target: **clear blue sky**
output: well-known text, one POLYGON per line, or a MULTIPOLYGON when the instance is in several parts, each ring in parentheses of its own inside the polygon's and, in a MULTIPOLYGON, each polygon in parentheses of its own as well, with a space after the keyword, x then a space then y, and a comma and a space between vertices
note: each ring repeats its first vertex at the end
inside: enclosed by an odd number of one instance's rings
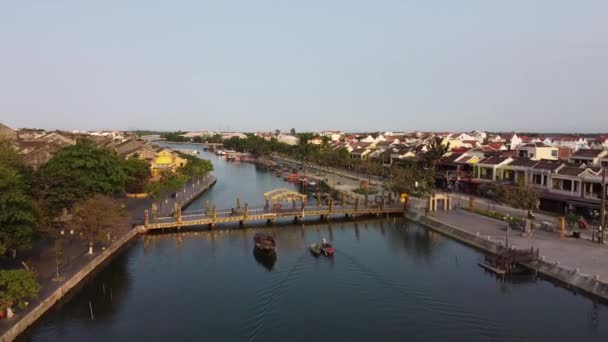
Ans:
POLYGON ((244 1, 62 0, 0 0, 0 121, 11 126, 71 129, 216 129, 247 130, 278 129, 411 130, 461 130, 608 131, 608 0, 428 0, 410 1, 366 0, 244 1))

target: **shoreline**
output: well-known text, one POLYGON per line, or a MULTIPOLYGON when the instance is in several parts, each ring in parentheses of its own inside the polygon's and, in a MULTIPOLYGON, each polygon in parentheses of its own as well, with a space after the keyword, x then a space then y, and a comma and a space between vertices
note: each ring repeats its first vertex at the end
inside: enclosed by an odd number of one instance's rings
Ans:
MULTIPOLYGON (((546 261, 541 259, 526 263, 522 263, 521 265, 535 272, 539 275, 546 279, 556 283, 568 290, 573 290, 608 304, 608 284, 595 277, 580 273, 577 269, 571 270, 561 266, 559 262, 551 263, 546 261)), ((488 253, 496 253, 501 246, 492 240, 483 238, 436 218, 419 213, 408 209, 404 214, 406 219, 419 223, 425 227, 466 245, 477 250, 488 253)))
MULTIPOLYGON (((112 260, 112 258, 126 248, 141 234, 146 234, 145 230, 139 229, 131 229, 126 234, 93 257, 90 261, 74 274, 55 290, 50 293, 45 299, 39 298, 40 302, 23 315, 15 314, 16 321, 0 336, 0 342, 9 342, 14 340, 18 337, 34 324, 59 302, 69 294, 81 287, 83 282, 93 275, 102 267, 112 260)), ((217 177, 213 176, 212 181, 204 185, 184 202, 183 207, 186 207, 214 186, 217 181, 217 177)))

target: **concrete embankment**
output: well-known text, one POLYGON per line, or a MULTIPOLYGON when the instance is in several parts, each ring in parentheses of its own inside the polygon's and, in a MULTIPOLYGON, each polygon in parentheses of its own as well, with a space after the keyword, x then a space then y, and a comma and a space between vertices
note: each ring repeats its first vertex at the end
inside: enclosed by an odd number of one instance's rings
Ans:
POLYGON ((0 342, 7 342, 13 340, 27 329, 31 325, 37 321, 40 317, 50 309, 68 293, 75 288, 84 280, 98 268, 110 260, 112 256, 118 252, 136 237, 141 232, 137 230, 130 230, 127 234, 104 250, 96 256, 85 266, 50 295, 29 312, 23 316, 8 330, 0 337, 0 342))
MULTIPOLYGON (((126 234, 97 255, 80 270, 50 295, 37 304, 33 309, 22 316, 17 316, 11 319, 18 320, 4 334, 0 336, 0 342, 8 342, 14 340, 41 317, 71 291, 79 287, 82 282, 110 260, 115 255, 126 246, 141 233, 145 233, 145 229, 132 229, 126 234)), ((216 183, 217 179, 213 177, 212 181, 204 183, 199 190, 191 195, 187 200, 181 204, 184 208, 209 189, 216 183)))
POLYGON ((215 176, 210 176, 212 177, 210 181, 205 183, 200 187, 198 191, 194 193, 189 197, 182 203, 180 204, 182 208, 184 208, 190 205, 193 201, 197 199, 204 193, 217 183, 217 179, 215 176))
MULTIPOLYGON (((537 260, 522 265, 536 272, 540 275, 548 279, 563 285, 567 288, 572 289, 603 301, 608 301, 608 284, 599 280, 598 278, 579 273, 578 270, 572 270, 564 268, 558 263, 552 263, 542 260, 537 260)), ((409 210, 404 213, 406 218, 419 223, 432 230, 447 236, 458 241, 481 251, 489 253, 496 253, 501 247, 500 242, 491 240, 471 233, 432 217, 423 215, 413 211, 409 210)))

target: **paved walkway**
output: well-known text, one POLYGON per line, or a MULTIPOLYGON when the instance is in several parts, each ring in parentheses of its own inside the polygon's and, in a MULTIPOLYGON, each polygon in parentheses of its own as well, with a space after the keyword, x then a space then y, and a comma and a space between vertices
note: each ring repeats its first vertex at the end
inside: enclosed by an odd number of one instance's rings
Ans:
POLYGON ((536 229, 528 236, 522 236, 521 232, 512 230, 507 233, 505 229, 506 225, 504 222, 469 212, 461 209, 429 213, 430 216, 443 222, 474 234, 478 234, 483 237, 504 245, 508 238, 508 245, 521 249, 538 248, 545 261, 559 263, 562 267, 573 270, 578 269, 580 273, 593 276, 599 275, 601 281, 608 282, 608 245, 602 245, 584 239, 560 238, 558 232, 549 232, 536 229))
MULTIPOLYGON (((53 244, 42 245, 38 250, 30 252, 25 262, 37 274, 41 287, 39 298, 31 303, 27 310, 18 310, 16 315, 10 320, 4 319, 0 320, 0 336, 5 332, 22 316, 46 298, 88 264, 92 259, 98 255, 99 246, 92 255, 88 255, 88 244, 82 240, 66 233, 63 245, 63 256, 64 262, 59 271, 62 281, 52 280, 56 277, 55 249, 53 244)), ((168 216, 172 215, 174 202, 182 204, 197 196, 216 179, 212 174, 205 177, 189 181, 181 192, 174 197, 172 192, 168 192, 160 196, 161 199, 156 200, 159 210, 159 215, 168 216)), ((127 227, 114 237, 114 241, 118 240, 135 225, 143 223, 144 210, 150 210, 153 200, 148 198, 142 199, 121 198, 116 200, 123 203, 131 216, 131 227, 127 227)))

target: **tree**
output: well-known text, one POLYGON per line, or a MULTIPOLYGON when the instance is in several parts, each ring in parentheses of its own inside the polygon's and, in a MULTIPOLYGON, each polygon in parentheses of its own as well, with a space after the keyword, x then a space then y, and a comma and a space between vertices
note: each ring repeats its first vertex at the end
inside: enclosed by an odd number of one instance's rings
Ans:
POLYGON ((295 135, 296 133, 296 132, 295 128, 291 128, 290 133, 292 134, 290 135, 295 135))
POLYGON ((434 137, 427 146, 427 152, 423 155, 422 160, 424 162, 424 166, 429 167, 434 167, 435 163, 446 154, 449 150, 449 145, 443 144, 441 137, 434 137))
POLYGON ((495 183, 483 183, 478 189, 478 194, 483 197, 487 198, 495 203, 501 203, 505 198, 505 192, 503 186, 495 183))
POLYGON ((108 196, 96 195, 95 196, 77 203, 74 207, 74 211, 71 219, 68 223, 69 227, 82 237, 89 245, 89 254, 93 253, 93 244, 112 240, 114 235, 119 232, 125 230, 129 222, 127 213, 121 205, 108 196))
POLYGON ((514 207, 522 210, 522 214, 525 215, 526 210, 530 211, 536 209, 538 206, 539 201, 536 193, 530 186, 526 185, 522 182, 520 182, 514 187, 509 189, 506 193, 506 199, 509 204, 514 207))
POLYGON ((141 193, 145 191, 148 182, 150 177, 151 177, 150 166, 147 161, 131 157, 121 162, 122 168, 125 175, 125 191, 129 193, 141 193))
POLYGON ((31 248, 31 240, 33 228, 36 222, 35 208, 31 197, 27 194, 25 185, 22 181, 20 175, 15 171, 0 164, 0 256, 5 254, 8 251, 12 251, 14 257, 18 251, 25 250, 31 248))
POLYGON ((385 188, 388 190, 398 194, 401 193, 405 193, 413 195, 423 196, 429 194, 432 190, 433 179, 431 174, 420 169, 417 164, 412 162, 413 163, 407 163, 403 165, 395 165, 391 167, 389 179, 385 183, 385 188))
POLYGON ((0 270, 0 310, 7 310, 11 316, 12 312, 12 307, 16 305, 21 309, 25 308, 28 304, 27 300, 29 300, 37 298, 40 290, 40 286, 37 281, 36 276, 34 273, 28 270, 21 269, 19 270, 0 270))
POLYGON ((176 191, 184 187, 189 178, 187 175, 181 174, 177 174, 169 170, 163 170, 160 175, 160 181, 151 183, 147 185, 146 191, 151 197, 156 198, 162 194, 169 191, 176 191))
POLYGON ((186 165, 180 169, 180 173, 192 177, 201 177, 206 175, 213 170, 213 164, 208 160, 199 158, 191 155, 180 153, 181 157, 187 160, 186 165))
POLYGON ((191 140, 190 139, 183 136, 184 132, 179 131, 177 132, 170 132, 162 134, 161 137, 165 139, 166 141, 175 142, 188 142, 191 140))
POLYGON ((126 175, 120 159, 109 150, 98 148, 89 140, 79 140, 76 145, 62 149, 47 163, 39 171, 37 180, 40 198, 44 200, 51 214, 56 215, 64 208, 69 208, 80 199, 90 197, 95 194, 112 194, 121 192, 125 190, 126 175))

